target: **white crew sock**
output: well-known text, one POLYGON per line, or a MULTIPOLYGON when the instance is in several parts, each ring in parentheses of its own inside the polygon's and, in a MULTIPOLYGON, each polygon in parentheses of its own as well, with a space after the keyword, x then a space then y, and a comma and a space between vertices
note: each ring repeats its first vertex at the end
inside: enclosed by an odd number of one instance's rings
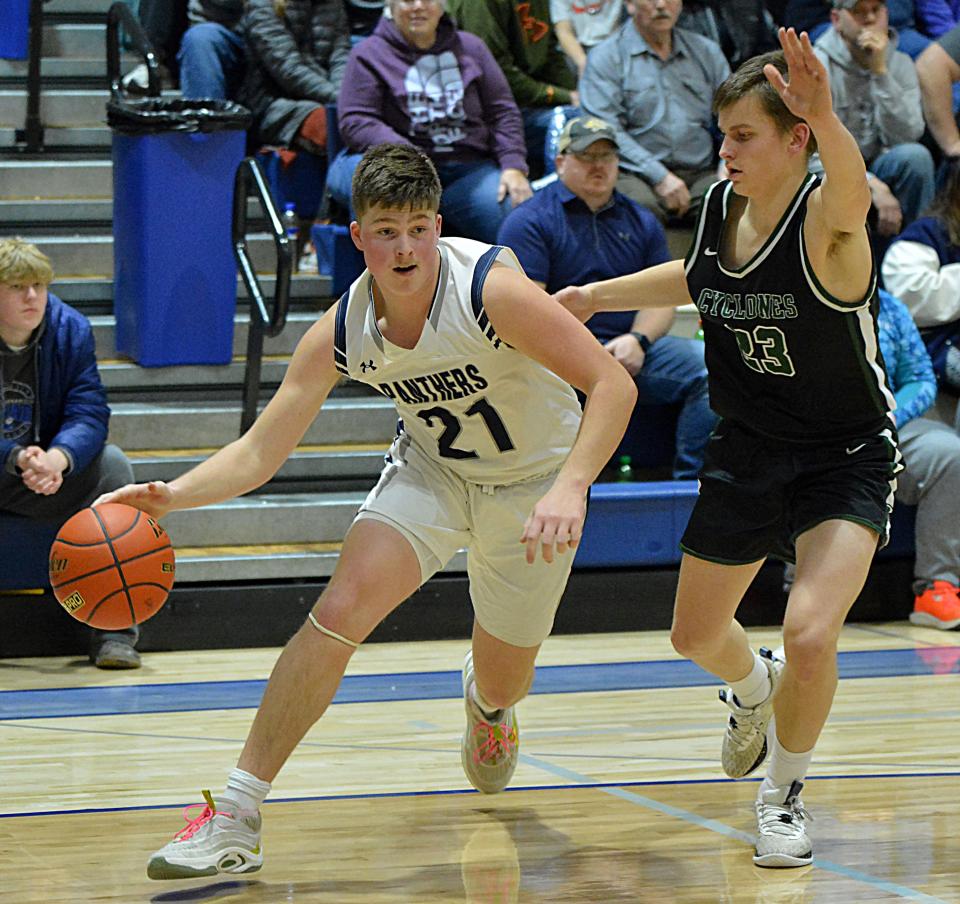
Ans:
POLYGON ((754 663, 751 672, 742 679, 728 684, 740 706, 746 708, 754 707, 763 702, 769 695, 772 687, 768 668, 761 657, 754 652, 754 663))
POLYGON ((257 811, 271 790, 270 783, 260 780, 248 772, 235 768, 230 772, 222 799, 231 802, 239 809, 247 811, 257 811))
POLYGON ((482 712, 488 719, 492 719, 499 715, 500 710, 492 706, 486 702, 480 693, 475 681, 472 686, 472 698, 482 712))
POLYGON ((813 754, 813 748, 807 751, 798 753, 790 752, 783 747, 776 736, 775 723, 771 722, 771 729, 768 736, 768 740, 771 744, 771 753, 766 776, 761 784, 758 794, 776 788, 788 788, 795 781, 803 782, 809 768, 813 754))

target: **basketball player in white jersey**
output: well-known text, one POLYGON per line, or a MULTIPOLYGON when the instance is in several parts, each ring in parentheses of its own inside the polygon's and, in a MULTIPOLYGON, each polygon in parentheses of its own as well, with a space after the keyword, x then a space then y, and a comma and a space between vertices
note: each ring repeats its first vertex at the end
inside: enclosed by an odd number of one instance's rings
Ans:
POLYGON ((475 788, 491 794, 506 787, 518 759, 516 704, 529 690, 539 646, 549 633, 582 530, 588 489, 619 443, 634 405, 635 387, 629 376, 578 321, 527 278, 510 250, 463 239, 440 239, 440 183, 429 159, 409 145, 380 145, 366 152, 354 175, 352 236, 368 268, 341 299, 310 329, 296 349, 284 382, 249 432, 173 482, 130 485, 98 500, 131 504, 153 515, 215 503, 249 491, 269 480, 297 445, 342 374, 365 382, 393 400, 402 419, 379 482, 360 507, 327 588, 277 661, 238 764, 220 797, 207 799, 203 812, 149 859, 148 875, 158 880, 255 871, 262 865, 259 808, 284 762, 331 702, 351 655, 378 623, 462 548, 468 547, 470 591, 475 613, 472 647, 462 671, 467 724, 462 743, 462 763, 475 788), (571 384, 587 396, 583 418, 571 384))

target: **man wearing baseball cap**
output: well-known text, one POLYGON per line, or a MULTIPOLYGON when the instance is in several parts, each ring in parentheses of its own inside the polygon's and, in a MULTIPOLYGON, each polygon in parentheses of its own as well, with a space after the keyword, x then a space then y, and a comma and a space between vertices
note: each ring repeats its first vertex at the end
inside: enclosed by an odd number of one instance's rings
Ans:
POLYGON ((816 41, 815 52, 827 68, 835 111, 844 125, 853 135, 867 164, 876 230, 882 237, 891 237, 922 213, 932 200, 934 188, 934 169, 931 154, 919 141, 925 129, 919 86, 913 61, 897 48, 897 33, 890 28, 885 0, 832 0, 831 28, 816 41))
MULTIPOLYGON (((614 128, 598 117, 582 116, 568 121, 559 139, 555 162, 558 180, 535 193, 533 197, 510 212, 499 230, 497 241, 513 249, 528 276, 551 293, 563 288, 632 273, 669 259, 664 230, 651 211, 616 190, 620 150, 614 128)), ((679 407, 672 474, 675 479, 694 479, 699 471, 706 442, 716 422, 708 400, 703 342, 669 335, 675 312, 674 308, 650 308, 643 311, 600 312, 587 322, 587 327, 634 378, 638 391, 637 406, 666 405, 679 407)))

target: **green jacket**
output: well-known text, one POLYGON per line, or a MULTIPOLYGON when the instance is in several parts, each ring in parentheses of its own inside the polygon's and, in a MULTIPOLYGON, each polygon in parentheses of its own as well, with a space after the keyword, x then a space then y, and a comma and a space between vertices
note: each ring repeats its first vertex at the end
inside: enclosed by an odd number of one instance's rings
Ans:
POLYGON ((456 20, 461 29, 474 33, 483 40, 503 70, 518 106, 525 107, 565 105, 571 103, 571 92, 576 86, 576 76, 558 46, 549 15, 549 0, 447 0, 447 10, 456 20))

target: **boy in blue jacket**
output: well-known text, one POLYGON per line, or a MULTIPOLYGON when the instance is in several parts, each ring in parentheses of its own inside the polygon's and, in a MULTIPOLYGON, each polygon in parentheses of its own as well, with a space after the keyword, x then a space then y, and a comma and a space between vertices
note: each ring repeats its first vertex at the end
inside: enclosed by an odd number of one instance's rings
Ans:
MULTIPOLYGON (((110 411, 96 365, 94 338, 87 319, 47 291, 54 274, 49 258, 33 245, 16 238, 0 239, 0 484, 0 511, 60 525, 103 493, 132 481, 132 468, 120 448, 106 444, 110 411)), ((140 664, 137 628, 121 632, 92 631, 91 659, 98 668, 137 668, 140 664)))

